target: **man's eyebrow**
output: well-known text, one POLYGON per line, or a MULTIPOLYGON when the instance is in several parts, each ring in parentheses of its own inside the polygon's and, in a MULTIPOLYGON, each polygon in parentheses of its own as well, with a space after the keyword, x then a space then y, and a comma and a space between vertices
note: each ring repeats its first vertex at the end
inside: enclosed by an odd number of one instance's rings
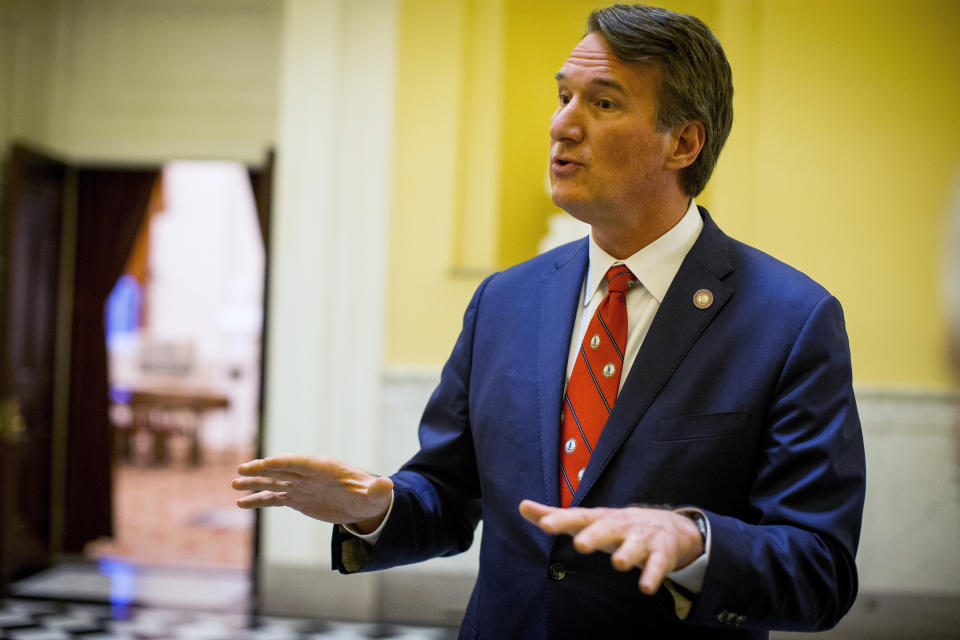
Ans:
MULTIPOLYGON (((600 77, 598 78, 594 78, 590 80, 589 84, 602 86, 616 90, 622 93, 626 93, 624 87, 618 82, 612 79, 600 77)), ((563 72, 557 72, 555 75, 555 80, 559 82, 567 78, 563 72)))
POLYGON ((618 91, 622 93, 626 93, 624 87, 618 82, 612 79, 604 78, 596 78, 591 80, 590 84, 598 85, 613 89, 618 91))

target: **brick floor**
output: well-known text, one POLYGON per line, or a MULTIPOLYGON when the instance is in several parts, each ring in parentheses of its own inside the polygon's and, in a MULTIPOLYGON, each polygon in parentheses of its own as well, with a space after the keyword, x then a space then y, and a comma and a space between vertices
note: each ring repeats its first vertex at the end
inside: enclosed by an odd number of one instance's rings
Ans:
POLYGON ((230 487, 238 463, 250 459, 249 453, 234 452, 229 454, 207 455, 207 463, 195 468, 175 459, 171 466, 157 467, 128 464, 116 464, 114 474, 115 538, 97 540, 87 546, 86 553, 93 558, 116 557, 139 563, 179 566, 249 568, 251 561, 252 547, 253 513, 236 508, 235 501, 239 494, 230 487))

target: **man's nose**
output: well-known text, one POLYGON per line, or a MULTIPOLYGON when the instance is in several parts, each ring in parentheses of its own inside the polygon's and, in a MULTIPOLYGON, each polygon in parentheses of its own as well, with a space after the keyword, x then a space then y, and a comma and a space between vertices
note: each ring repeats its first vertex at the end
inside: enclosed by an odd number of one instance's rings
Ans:
POLYGON ((550 133, 551 139, 555 141, 561 141, 578 142, 582 140, 583 136, 583 129, 581 119, 580 109, 578 100, 575 98, 567 103, 558 107, 551 120, 550 133))

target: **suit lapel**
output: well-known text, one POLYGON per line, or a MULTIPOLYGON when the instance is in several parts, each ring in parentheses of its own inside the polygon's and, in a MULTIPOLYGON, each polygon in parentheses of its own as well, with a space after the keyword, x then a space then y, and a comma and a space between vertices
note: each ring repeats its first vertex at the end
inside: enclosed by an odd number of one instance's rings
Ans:
POLYGON ((565 383, 565 376, 571 338, 578 305, 582 299, 582 288, 588 261, 588 242, 585 238, 572 246, 569 252, 561 254, 550 270, 541 277, 539 292, 537 339, 538 343, 537 358, 538 381, 537 390, 539 425, 544 484, 544 503, 551 505, 559 505, 559 474, 558 459, 562 396, 565 383))
POLYGON ((619 448, 641 420, 650 405, 660 393, 675 370, 702 333, 733 295, 733 287, 722 280, 733 270, 728 254, 727 244, 730 240, 714 224, 705 209, 701 209, 705 224, 700 236, 684 260, 657 312, 610 415, 571 506, 580 504, 619 448), (713 303, 702 310, 693 304, 694 293, 704 288, 713 294, 713 303))

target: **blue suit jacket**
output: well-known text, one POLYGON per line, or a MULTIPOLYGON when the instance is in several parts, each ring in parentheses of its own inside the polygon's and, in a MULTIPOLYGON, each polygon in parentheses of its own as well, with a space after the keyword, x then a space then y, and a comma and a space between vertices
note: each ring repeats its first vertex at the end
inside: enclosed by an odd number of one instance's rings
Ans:
MULTIPOLYGON (((363 570, 372 570, 465 551, 481 516, 484 521, 478 578, 461 629, 462 639, 766 637, 768 628, 811 630, 832 626, 850 608, 857 591, 855 560, 864 498, 865 465, 861 432, 852 388, 849 351, 840 304, 807 276, 723 234, 703 209, 704 228, 670 286, 608 420, 572 504, 617 507, 633 504, 694 505, 708 513, 713 547, 702 590, 685 620, 679 621, 667 589, 648 597, 638 590, 639 571, 614 572, 607 554, 578 555, 567 536, 549 536, 522 519, 516 507, 523 498, 559 505, 558 460, 562 394, 572 327, 588 260, 587 239, 564 246, 487 278, 466 310, 462 332, 421 421, 420 452, 395 475, 395 505, 378 544, 365 550, 363 570), (695 307, 692 296, 701 288, 713 292, 714 302, 707 310, 695 307)), ((334 567, 346 571, 341 555, 348 535, 334 534, 334 567)))

